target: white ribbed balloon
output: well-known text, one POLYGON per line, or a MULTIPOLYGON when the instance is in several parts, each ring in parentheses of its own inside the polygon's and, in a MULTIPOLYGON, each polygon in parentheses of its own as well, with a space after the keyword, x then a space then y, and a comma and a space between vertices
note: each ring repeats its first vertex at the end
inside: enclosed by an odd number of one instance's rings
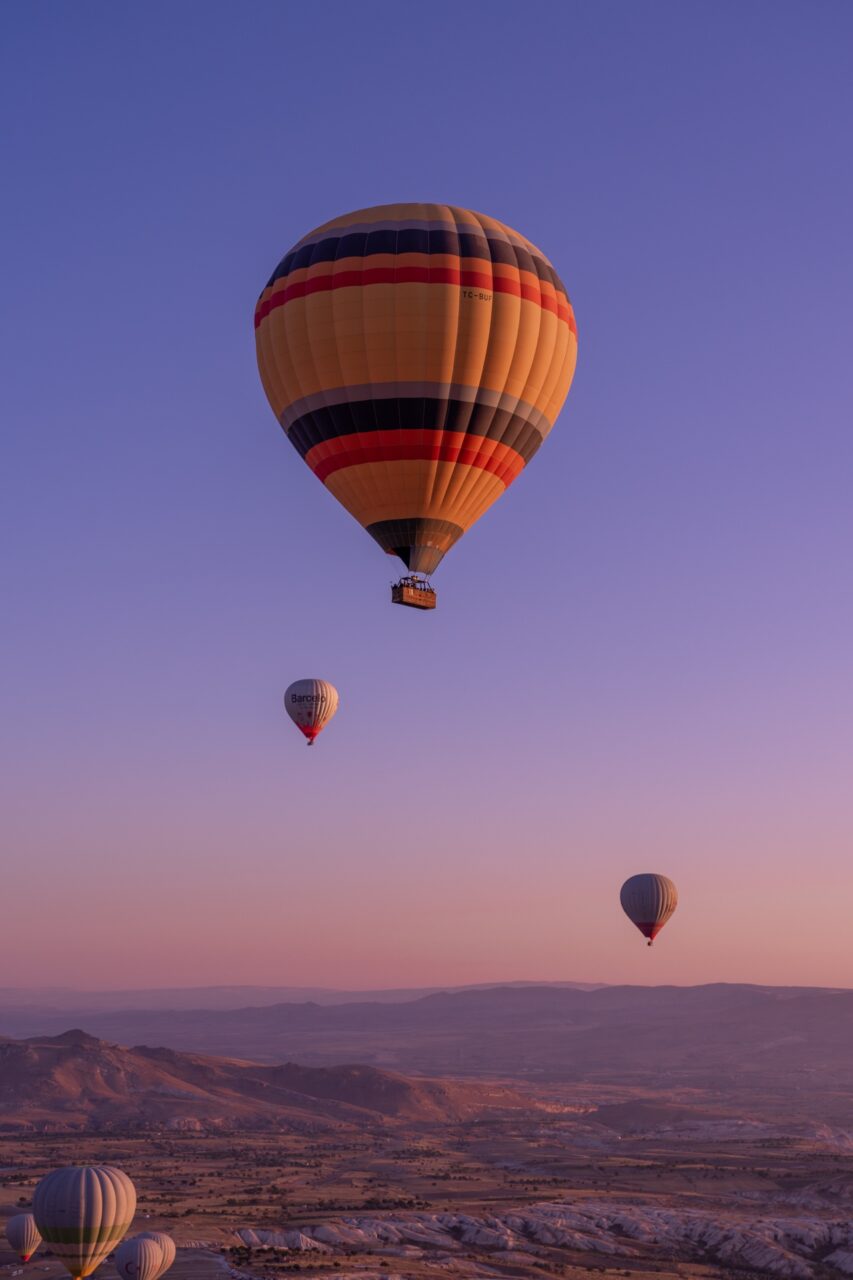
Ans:
POLYGON ((174 1263, 176 1258, 176 1246, 173 1238, 164 1232, 149 1232, 141 1233, 140 1238, 156 1241, 161 1247, 163 1256, 163 1264, 157 1276, 163 1276, 174 1263))
POLYGON ((8 1220, 5 1230, 6 1237, 11 1247, 18 1255, 23 1262, 28 1261, 38 1248, 42 1238, 39 1232, 34 1218, 31 1213, 16 1215, 8 1220))
POLYGON ((59 1169, 45 1176, 36 1186, 33 1198, 33 1216, 44 1241, 76 1280, 89 1276, 125 1236, 131 1225, 136 1207, 136 1193, 132 1181, 120 1170, 110 1166, 84 1166, 59 1169))
POLYGON ((335 687, 327 681, 316 679, 303 679, 295 682, 288 687, 284 696, 285 709, 292 720, 306 737, 310 746, 318 734, 332 718, 338 709, 339 696, 335 687))
POLYGON ((114 1261, 117 1273, 124 1280, 159 1280, 165 1269, 163 1247, 160 1241, 149 1236, 135 1236, 124 1240, 117 1250, 114 1261))
POLYGON ((649 947, 657 935, 675 911, 678 901, 677 889, 674 883, 665 876, 655 873, 641 873, 631 877, 624 883, 620 892, 621 905, 627 916, 647 939, 649 947))

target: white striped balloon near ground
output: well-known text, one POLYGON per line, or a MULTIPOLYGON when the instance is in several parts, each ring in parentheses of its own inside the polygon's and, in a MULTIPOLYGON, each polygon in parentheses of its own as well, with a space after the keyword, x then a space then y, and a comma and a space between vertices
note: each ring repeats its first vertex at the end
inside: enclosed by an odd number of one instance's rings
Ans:
POLYGON ((159 1280, 171 1266, 175 1256, 174 1242, 163 1233, 152 1232, 126 1238, 115 1253, 115 1268, 121 1280, 159 1280))
POLYGON ((22 1262, 27 1262, 37 1250, 42 1239, 32 1213, 14 1215, 6 1224, 5 1232, 8 1243, 13 1250, 19 1257, 22 1262))
POLYGON ((119 1244, 130 1228, 136 1209, 136 1192, 130 1177, 113 1166, 84 1166, 63 1168, 48 1174, 36 1186, 33 1197, 33 1217, 45 1243, 60 1260, 74 1280, 81 1280, 90 1275, 119 1244))
POLYGON ((163 1254, 164 1264, 162 1269, 159 1274, 162 1275, 172 1266, 176 1258, 176 1246, 173 1238, 164 1232, 153 1232, 149 1231, 141 1233, 140 1238, 153 1240, 159 1243, 163 1254))

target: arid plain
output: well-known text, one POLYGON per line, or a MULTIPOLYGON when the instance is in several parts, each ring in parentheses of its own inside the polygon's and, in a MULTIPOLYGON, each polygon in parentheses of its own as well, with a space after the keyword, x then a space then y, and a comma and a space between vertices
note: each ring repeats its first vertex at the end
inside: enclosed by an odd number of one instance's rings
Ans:
MULTIPOLYGON (((140 1194, 137 1226, 167 1229, 180 1244, 176 1277, 237 1276, 485 1276, 771 1274, 801 1278, 853 1274, 853 1078, 847 1066, 853 1033, 848 992, 723 986, 698 988, 507 987, 373 1001, 280 1002, 239 1010, 66 1009, 67 995, 37 1006, 6 1000, 3 1030, 43 1023, 42 1034, 0 1040, 0 1160, 4 1216, 28 1205, 37 1178, 56 1164, 111 1161, 129 1172, 140 1194), (73 1014, 90 1024, 123 1019, 126 1032, 174 1019, 184 1038, 217 1040, 226 1025, 256 1025, 239 1058, 171 1047, 130 1049, 80 1030, 55 1033, 51 1022, 73 1014), (263 1051, 273 1037, 296 1040, 309 1065, 294 1065, 263 1051), (374 1058, 405 1060, 409 1067, 351 1064, 374 1023, 374 1058), (469 1061, 473 1042, 491 1047, 495 1065, 469 1061)), ((57 1262, 40 1254, 30 1266, 43 1275, 60 1274, 57 1262)), ((8 1251, 0 1259, 5 1275, 19 1270, 8 1251)))

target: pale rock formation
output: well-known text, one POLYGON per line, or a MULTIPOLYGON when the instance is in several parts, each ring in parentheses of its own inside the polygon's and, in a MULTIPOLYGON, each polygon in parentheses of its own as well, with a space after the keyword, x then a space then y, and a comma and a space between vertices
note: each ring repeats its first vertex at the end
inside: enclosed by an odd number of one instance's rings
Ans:
POLYGON ((762 1271, 789 1280, 811 1280, 816 1260, 832 1249, 822 1264, 836 1268, 840 1274, 853 1276, 853 1222, 815 1216, 753 1217, 736 1211, 720 1217, 710 1212, 582 1200, 549 1202, 519 1208, 500 1215, 474 1216, 462 1213, 409 1213, 379 1218, 369 1216, 345 1217, 295 1230, 278 1232, 242 1230, 238 1233, 243 1243, 307 1250, 316 1247, 328 1253, 340 1249, 355 1249, 413 1258, 428 1254, 433 1262, 452 1261, 454 1253, 474 1247, 521 1259, 554 1248, 628 1258, 637 1256, 641 1248, 658 1248, 668 1256, 695 1257, 698 1253, 723 1264, 762 1271))
POLYGON ((310 1251, 327 1253, 331 1250, 325 1245, 298 1230, 273 1231, 261 1229, 242 1228, 235 1232, 243 1244, 253 1248, 285 1248, 292 1251, 305 1252, 310 1251))

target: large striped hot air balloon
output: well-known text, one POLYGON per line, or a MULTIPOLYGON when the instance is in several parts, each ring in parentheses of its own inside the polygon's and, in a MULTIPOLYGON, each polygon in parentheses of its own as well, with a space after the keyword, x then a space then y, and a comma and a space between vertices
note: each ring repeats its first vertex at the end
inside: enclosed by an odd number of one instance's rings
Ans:
POLYGON ((162 1239, 152 1233, 134 1236, 124 1240, 117 1250, 115 1258, 115 1268, 122 1280, 158 1280, 168 1269, 174 1259, 174 1246, 172 1241, 172 1257, 167 1261, 162 1239))
POLYGON ((623 885, 620 892, 621 905, 627 916, 647 939, 649 947, 657 935, 675 911, 678 900, 676 885, 665 876, 654 873, 642 873, 630 877, 623 885))
POLYGON ((338 709, 339 696, 335 687, 327 681, 315 679, 303 679, 295 682, 289 686, 284 695, 284 703, 287 713, 307 739, 308 745, 312 745, 317 736, 333 717, 338 709))
POLYGON ((577 333, 571 303, 551 263, 530 241, 495 219, 450 205, 398 204, 365 209, 328 222, 301 239, 280 262, 258 300, 255 316, 258 363, 266 395, 288 438, 315 474, 379 544, 416 574, 432 574, 445 554, 521 473, 552 427, 567 394, 576 365, 577 333))
POLYGON ((46 1175, 35 1188, 33 1199, 33 1216, 44 1240, 75 1280, 89 1276, 119 1243, 130 1228, 136 1207, 136 1193, 132 1182, 122 1170, 109 1166, 65 1167, 46 1175))
POLYGON ((162 1276, 174 1264, 176 1257, 176 1246, 173 1238, 164 1232, 149 1232, 141 1232, 140 1239, 153 1240, 160 1245, 163 1257, 162 1267, 158 1275, 162 1276))
POLYGON ((37 1250, 42 1239, 32 1213, 14 1215, 6 1224, 5 1233, 10 1246, 23 1262, 27 1262, 37 1250))

